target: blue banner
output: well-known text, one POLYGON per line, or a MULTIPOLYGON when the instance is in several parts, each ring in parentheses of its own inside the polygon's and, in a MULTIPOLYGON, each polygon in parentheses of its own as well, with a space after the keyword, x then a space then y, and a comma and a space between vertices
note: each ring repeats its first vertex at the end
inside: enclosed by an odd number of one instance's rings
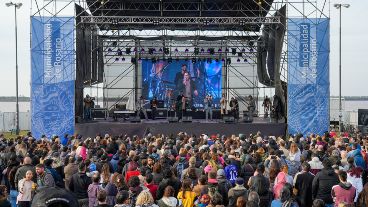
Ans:
POLYGON ((288 21, 288 129, 290 134, 294 134, 298 133, 307 134, 313 133, 318 134, 322 134, 329 129, 329 88, 330 84, 329 79, 329 51, 330 45, 329 40, 330 36, 329 27, 329 19, 325 18, 290 18, 288 21))
POLYGON ((50 137, 53 135, 63 136, 65 134, 74 134, 74 90, 75 71, 74 50, 74 17, 31 17, 32 32, 31 43, 31 130, 35 138, 39 138, 43 135, 50 137))

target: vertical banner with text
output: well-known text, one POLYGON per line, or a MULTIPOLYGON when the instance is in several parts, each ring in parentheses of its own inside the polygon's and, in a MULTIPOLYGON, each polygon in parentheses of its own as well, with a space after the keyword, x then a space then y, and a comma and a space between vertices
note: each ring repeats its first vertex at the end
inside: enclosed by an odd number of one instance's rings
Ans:
POLYGON ((329 129, 329 88, 330 84, 329 77, 329 62, 330 42, 329 19, 325 18, 290 18, 288 21, 288 127, 290 135, 298 133, 307 134, 313 133, 318 134, 322 134, 329 129))
POLYGON ((43 135, 49 136, 56 135, 61 136, 74 133, 74 86, 75 74, 74 41, 74 17, 40 17, 31 17, 31 28, 32 32, 31 41, 31 130, 34 137, 39 138, 43 135))

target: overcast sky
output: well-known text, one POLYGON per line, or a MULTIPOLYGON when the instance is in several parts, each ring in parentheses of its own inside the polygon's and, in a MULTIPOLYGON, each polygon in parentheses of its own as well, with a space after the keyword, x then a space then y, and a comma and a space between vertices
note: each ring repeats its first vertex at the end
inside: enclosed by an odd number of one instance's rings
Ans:
MULTIPOLYGON (((348 3, 352 6, 347 9, 343 8, 343 14, 342 23, 343 27, 342 36, 342 46, 343 50, 342 55, 342 81, 342 95, 355 96, 368 96, 368 91, 366 87, 368 75, 368 28, 365 23, 368 18, 368 0, 344 0, 343 3, 348 3)), ((0 44, 1 48, 0 53, 0 81, 1 85, 0 90, 0 96, 15 96, 15 44, 14 21, 14 8, 9 8, 4 5, 7 0, 0 0, 0 24, 1 28, 0 37, 0 44)), ((31 0, 18 0, 24 4, 18 11, 18 44, 19 66, 19 94, 25 96, 30 96, 30 13, 31 0)), ((331 0, 331 35, 330 39, 331 43, 330 64, 330 71, 331 95, 338 95, 339 84, 338 80, 338 61, 339 55, 338 51, 339 25, 339 12, 332 5, 342 1, 331 0)))

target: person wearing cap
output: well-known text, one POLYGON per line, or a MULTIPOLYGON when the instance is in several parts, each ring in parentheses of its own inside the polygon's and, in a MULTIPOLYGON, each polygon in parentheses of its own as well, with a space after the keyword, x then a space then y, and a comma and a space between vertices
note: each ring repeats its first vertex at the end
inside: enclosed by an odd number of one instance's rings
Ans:
POLYGON ((242 196, 245 198, 249 197, 248 196, 248 191, 244 186, 244 179, 239 177, 239 178, 236 179, 235 183, 235 187, 231 188, 228 192, 228 206, 235 206, 238 198, 242 196))
POLYGON ((312 198, 315 199, 322 199, 326 204, 326 206, 330 206, 332 207, 334 202, 332 197, 331 195, 331 191, 333 186, 338 184, 339 183, 339 179, 337 175, 334 171, 332 167, 331 161, 328 159, 324 159, 323 164, 324 168, 319 172, 317 174, 314 178, 312 184, 312 198))
POLYGON ((295 176, 294 181, 294 194, 296 194, 296 198, 298 203, 300 207, 308 207, 312 205, 312 185, 314 177, 314 176, 310 171, 310 166, 307 162, 303 162, 302 165, 302 172, 299 173, 295 176))

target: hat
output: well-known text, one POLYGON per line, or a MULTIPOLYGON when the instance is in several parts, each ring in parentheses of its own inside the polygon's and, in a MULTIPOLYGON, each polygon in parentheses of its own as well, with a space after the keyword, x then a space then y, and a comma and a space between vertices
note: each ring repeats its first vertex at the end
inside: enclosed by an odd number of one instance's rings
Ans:
POLYGON ((32 202, 31 206, 44 207, 61 204, 63 206, 79 206, 78 201, 71 192, 68 191, 62 188, 50 187, 46 188, 40 188, 35 195, 32 202))
POLYGON ((237 185, 244 185, 244 179, 240 177, 238 177, 235 182, 237 185))
POLYGON ((219 169, 217 172, 217 179, 220 178, 226 177, 225 176, 225 171, 223 169, 219 169))

